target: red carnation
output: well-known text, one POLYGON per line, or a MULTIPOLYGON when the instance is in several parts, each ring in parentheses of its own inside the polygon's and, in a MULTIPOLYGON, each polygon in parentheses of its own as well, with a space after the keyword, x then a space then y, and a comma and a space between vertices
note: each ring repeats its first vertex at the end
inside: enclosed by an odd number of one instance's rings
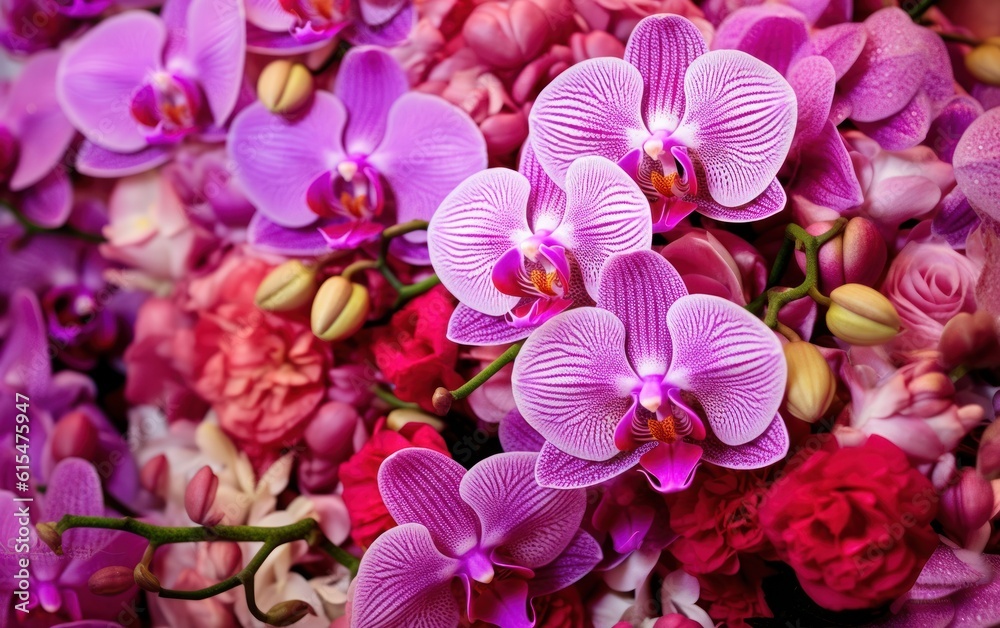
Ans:
POLYGON ((462 385, 464 380, 455 370, 458 354, 458 346, 446 338, 448 322, 455 307, 453 299, 443 288, 439 287, 414 299, 392 317, 389 326, 378 331, 374 339, 373 350, 376 361, 385 378, 394 385, 394 393, 402 400, 416 402, 426 411, 433 412, 432 394, 439 387, 454 389, 462 385))
POLYGON ((378 487, 377 480, 378 470, 384 460, 397 451, 411 447, 422 447, 450 455, 443 439, 434 429, 423 423, 411 422, 404 425, 399 432, 385 427, 384 420, 379 420, 371 438, 347 461, 340 466, 339 476, 343 486, 342 496, 349 513, 351 524, 351 536, 358 545, 367 548, 381 533, 397 525, 383 503, 378 487))
POLYGON ((940 541, 930 526, 937 510, 937 497, 930 482, 910 465, 904 452, 886 439, 874 435, 861 447, 840 448, 832 437, 822 436, 820 449, 806 459, 791 462, 787 474, 773 485, 761 504, 760 521, 781 559, 791 565, 805 591, 821 606, 834 610, 872 608, 895 599, 911 588, 925 563, 940 541))

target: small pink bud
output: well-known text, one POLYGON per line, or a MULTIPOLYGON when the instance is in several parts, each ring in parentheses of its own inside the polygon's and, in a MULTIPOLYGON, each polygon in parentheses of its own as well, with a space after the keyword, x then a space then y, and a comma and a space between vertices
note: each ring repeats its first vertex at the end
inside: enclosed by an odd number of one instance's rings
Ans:
POLYGON ((449 390, 443 387, 439 387, 433 395, 432 400, 433 410, 440 416, 444 416, 448 414, 454 401, 454 398, 449 390))
POLYGON ((522 112, 518 111, 511 113, 497 113, 486 118, 480 125, 480 129, 486 141, 489 153, 493 155, 504 155, 514 151, 524 142, 528 133, 528 121, 522 112))
POLYGON ((159 498, 164 499, 167 493, 169 485, 169 462, 164 454, 159 454, 145 463, 140 471, 140 483, 143 488, 150 493, 159 498))
POLYGON ((952 534, 964 545, 970 535, 980 529, 991 517, 994 505, 994 496, 991 484, 981 475, 971 468, 961 469, 956 481, 944 491, 941 497, 938 519, 948 532, 952 534))
POLYGON ((322 456, 339 459, 345 456, 352 450, 352 435, 356 428, 359 416, 354 407, 349 404, 338 401, 331 401, 320 407, 315 416, 306 428, 304 435, 306 445, 310 453, 322 456))
POLYGON ((235 574, 243 566, 243 560, 242 553, 238 544, 233 542, 217 541, 209 544, 208 549, 208 554, 215 571, 215 577, 219 580, 223 580, 235 574))
POLYGON ((207 464, 199 470, 191 480, 186 489, 184 500, 186 512, 193 522, 207 526, 215 525, 222 519, 222 513, 212 512, 218 486, 218 478, 207 464))
POLYGON ((276 604, 267 612, 267 623, 274 626, 287 626, 293 624, 308 615, 317 615, 312 606, 301 600, 290 600, 276 604))
POLYGON ((88 580, 88 587, 90 591, 96 595, 105 596, 114 596, 125 592, 135 585, 133 573, 133 569, 123 566, 110 566, 101 569, 93 573, 88 580))
POLYGON ((971 368, 992 368, 1000 365, 1000 331, 990 313, 983 309, 972 314, 964 312, 958 314, 948 321, 944 328, 939 343, 942 362, 946 368, 953 368, 960 365, 965 365, 971 368))
MULTIPOLYGON (((887 246, 874 223, 866 218, 856 217, 850 220, 841 233, 823 245, 818 257, 820 276, 819 288, 822 293, 827 293, 847 283, 855 283, 870 287, 876 283, 885 267, 887 259, 887 246)), ((812 235, 819 235, 827 231, 833 226, 832 222, 823 221, 811 224, 805 230, 812 235)), ((801 270, 805 270, 805 256, 803 252, 796 252, 796 260, 801 270)))
POLYGON ((99 432, 85 413, 78 410, 74 410, 63 416, 56 424, 51 437, 53 459, 57 462, 67 458, 74 457, 90 461, 95 459, 99 451, 99 432))

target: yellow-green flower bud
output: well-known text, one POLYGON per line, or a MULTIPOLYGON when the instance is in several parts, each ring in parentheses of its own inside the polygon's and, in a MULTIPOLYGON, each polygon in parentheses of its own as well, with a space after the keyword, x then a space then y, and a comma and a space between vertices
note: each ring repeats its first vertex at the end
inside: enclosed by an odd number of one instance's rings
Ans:
POLYGON ((322 340, 331 341, 338 341, 349 337, 362 327, 368 315, 370 306, 369 294, 366 288, 359 284, 353 283, 341 276, 335 276, 326 280, 319 289, 313 301, 311 316, 311 327, 314 334, 322 340))
POLYGON ((830 294, 831 304, 826 315, 827 328, 837 337, 854 345, 868 346, 885 343, 895 337, 899 331, 900 321, 897 311, 887 298, 872 288, 858 284, 846 284, 837 288, 830 294))
POLYGON ((785 345, 784 350, 787 365, 788 375, 786 386, 786 406, 789 413, 798 418, 809 423, 813 423, 823 416, 830 407, 836 391, 836 379, 826 360, 814 345, 805 341, 795 341, 785 345))
POLYGON ((1000 37, 992 37, 969 52, 965 59, 966 66, 970 73, 978 80, 991 85, 1000 86, 1000 37))
POLYGON ((272 61, 266 66, 259 76, 257 84, 257 94, 259 99, 269 111, 281 114, 292 113, 304 106, 311 99, 314 89, 314 85, 312 75, 304 65, 283 59, 272 61))
POLYGON ((287 311, 295 309, 307 303, 316 294, 316 270, 297 260, 290 260, 274 268, 261 282, 255 294, 255 303, 259 308, 269 311, 287 311))
POLYGON ((445 428, 445 424, 438 418, 420 410, 407 408, 401 408, 390 411, 386 418, 386 426, 394 430, 398 431, 404 427, 407 423, 415 422, 427 424, 437 431, 441 431, 445 428))
POLYGON ((268 624, 272 626, 288 626, 293 624, 304 618, 307 615, 317 615, 312 606, 301 600, 288 600, 277 604, 270 609, 266 615, 268 624))

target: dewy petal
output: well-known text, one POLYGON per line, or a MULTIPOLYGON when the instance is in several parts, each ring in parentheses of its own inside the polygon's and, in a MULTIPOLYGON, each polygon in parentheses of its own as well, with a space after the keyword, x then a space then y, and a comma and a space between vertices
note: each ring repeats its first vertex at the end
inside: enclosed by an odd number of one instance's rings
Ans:
POLYGON ((956 147, 953 159, 955 178, 958 185, 965 194, 973 208, 996 221, 1000 221, 1000 108, 995 108, 987 111, 969 126, 956 147))
POLYGON ((602 271, 597 306, 611 312, 624 324, 626 332, 626 353, 636 373, 641 377, 654 374, 665 374, 672 352, 670 334, 666 323, 668 310, 675 301, 687 294, 687 289, 679 274, 663 256, 652 251, 642 250, 610 257, 602 271))
POLYGON ((584 61, 565 70, 542 91, 532 107, 529 117, 531 146, 543 168, 554 181, 565 189, 566 176, 571 164, 579 157, 597 154, 615 162, 634 148, 638 148, 648 134, 641 116, 641 107, 644 87, 643 78, 635 67, 620 59, 603 57, 584 61))
POLYGON ((530 192, 528 200, 528 223, 533 233, 542 230, 552 231, 558 226, 565 212, 566 206, 566 193, 545 172, 534 153, 530 139, 522 147, 518 171, 526 177, 530 184, 530 192))
POLYGON ((530 185, 523 175, 508 169, 495 168, 472 175, 445 198, 431 220, 427 234, 431 262, 443 285, 464 304, 487 315, 502 316, 518 302, 518 297, 501 293, 493 283, 492 274, 495 265, 505 253, 531 235, 527 225, 526 210, 530 185))
POLYGON ((707 53, 693 62, 684 81, 688 107, 678 133, 696 152, 704 168, 710 195, 720 204, 730 207, 745 204, 758 196, 768 187, 783 163, 793 138, 797 113, 795 95, 791 87, 773 68, 743 52, 727 50, 707 53))
POLYGON ((458 560, 442 555, 435 545, 427 528, 415 523, 408 523, 388 530, 376 539, 364 554, 355 583, 351 621, 352 628, 396 628, 400 626, 449 627, 458 625, 460 620, 459 607, 449 583, 459 567, 458 560))
POLYGON ((67 50, 60 64, 57 77, 57 94, 65 115, 85 137, 101 147, 117 152, 133 152, 147 146, 146 136, 131 114, 129 104, 133 93, 148 77, 148 73, 160 66, 160 57, 167 35, 163 23, 157 16, 145 11, 129 11, 100 22, 67 50))
POLYGON ((503 315, 496 316, 485 314, 463 304, 459 303, 450 318, 447 333, 448 339, 458 344, 478 346, 490 346, 507 344, 521 340, 527 337, 535 327, 516 327, 511 325, 503 315))
POLYGON ((605 310, 587 307, 561 313, 534 331, 525 342, 515 362, 512 380, 515 403, 527 422, 550 442, 566 453, 588 460, 608 460, 619 452, 614 439, 615 428, 632 404, 630 395, 636 379, 625 355, 625 328, 621 321, 605 310))
POLYGON ((692 394, 701 404, 713 432, 727 445, 739 445, 754 439, 765 431, 775 416, 784 394, 787 372, 781 345, 774 333, 757 318, 734 303, 710 295, 689 295, 678 300, 668 312, 668 324, 673 342, 673 355, 667 381, 692 394))
POLYGON ((216 124, 222 126, 234 110, 243 81, 246 52, 246 31, 243 4, 242 0, 191 0, 187 15, 187 52, 216 124))
POLYGON ((306 195, 309 187, 318 176, 335 168, 344 155, 340 142, 346 118, 345 108, 333 95, 318 91, 309 110, 300 117, 291 119, 269 112, 261 103, 254 103, 237 115, 230 130, 227 148, 236 168, 236 174, 247 197, 262 214, 279 225, 290 227, 304 227, 316 221, 317 215, 307 206, 306 195))
POLYGON ((940 111, 932 122, 926 139, 924 143, 933 148, 941 160, 950 163, 952 162, 955 148, 969 126, 980 116, 985 112, 982 105, 975 99, 970 96, 962 95, 956 95, 948 101, 944 108, 940 111))
POLYGON ((712 41, 712 49, 733 49, 745 52, 766 63, 783 75, 787 73, 795 59, 806 50, 809 39, 808 26, 804 15, 796 10, 776 4, 770 4, 765 6, 750 6, 739 9, 731 14, 720 24, 712 41))
POLYGON ((601 269, 608 257, 614 254, 649 248, 652 242, 652 228, 648 202, 633 179, 614 163, 601 157, 592 156, 579 158, 572 164, 565 179, 567 194, 567 209, 562 221, 553 236, 571 251, 580 269, 584 284, 589 295, 596 300, 601 269))
POLYGON ((344 104, 348 113, 348 122, 345 130, 344 145, 349 154, 369 154, 377 147, 384 137, 390 108, 398 98, 408 91, 408 80, 398 62, 383 49, 372 47, 352 48, 343 58, 334 85, 333 92, 344 104))
POLYGON ((170 145, 152 145, 132 153, 120 153, 111 151, 85 139, 80 145, 77 154, 75 166, 80 173, 88 176, 100 178, 114 178, 128 176, 145 172, 166 163, 174 153, 174 147, 170 145))
POLYGON ((493 455, 476 464, 461 481, 460 494, 478 515, 482 526, 481 547, 493 548, 496 556, 505 563, 533 569, 546 565, 558 557, 566 548, 579 528, 586 506, 586 496, 584 490, 561 490, 539 486, 535 478, 535 465, 539 454, 527 452, 514 452, 493 455))
POLYGON ((701 459, 703 450, 700 446, 683 441, 677 441, 673 443, 660 443, 640 458, 641 471, 646 475, 653 489, 661 493, 673 493, 687 488, 692 482, 698 463, 701 459))
POLYGON ((467 114, 439 97, 427 94, 409 92, 400 97, 390 109, 384 139, 368 160, 389 182, 397 203, 397 219, 400 223, 415 219, 429 220, 443 199, 460 183, 473 174, 486 168, 487 161, 485 141, 477 126, 467 114))
POLYGON ((537 482, 542 486, 561 489, 573 489, 594 486, 627 472, 638 464, 639 459, 659 444, 655 441, 644 443, 636 449, 619 453, 610 459, 602 461, 590 461, 567 454, 551 443, 546 442, 541 449, 535 470, 537 482))
POLYGON ((745 444, 733 446, 722 443, 710 431, 705 440, 699 443, 703 449, 702 457, 704 461, 726 468, 735 469, 753 469, 765 467, 782 459, 787 453, 789 445, 789 435, 785 424, 780 415, 776 415, 764 433, 745 444))
POLYGON ((592 536, 585 531, 578 530, 566 548, 557 559, 545 566, 535 570, 535 575, 529 583, 530 595, 534 597, 556 592, 573 584, 593 570, 602 559, 602 552, 600 546, 592 536))
POLYGON ((821 30, 813 35, 812 44, 815 54, 821 55, 828 59, 834 67, 836 79, 839 81, 850 69, 858 59, 865 45, 867 34, 863 24, 855 23, 842 23, 821 30))
POLYGON ((850 155, 839 132, 832 122, 827 121, 820 134, 805 145, 799 156, 799 164, 794 181, 790 186, 790 191, 803 196, 811 202, 840 212, 860 206, 864 201, 864 196, 850 155))
POLYGON ((858 129, 880 144, 884 150, 902 150, 915 146, 925 139, 930 128, 932 113, 930 100, 924 92, 918 92, 902 110, 884 119, 871 123, 856 121, 855 123, 858 129))
POLYGON ((796 95, 797 101, 797 121, 795 135, 795 144, 796 148, 820 134, 829 120, 832 102, 834 96, 836 79, 833 67, 826 58, 818 55, 812 55, 801 60, 793 66, 788 75, 788 80, 796 95))
POLYGON ((643 81, 642 112, 647 128, 653 131, 662 130, 671 131, 677 127, 685 109, 685 100, 683 88, 684 75, 692 62, 708 50, 703 36, 691 21, 678 15, 654 15, 642 19, 633 30, 626 47, 624 59, 638 69, 643 81))
POLYGON ((398 524, 420 523, 429 530, 436 546, 447 554, 457 558, 476 546, 479 535, 477 514, 460 498, 459 487, 465 472, 461 465, 443 454, 432 450, 414 447, 401 450, 388 457, 379 468, 378 485, 386 508, 398 524))

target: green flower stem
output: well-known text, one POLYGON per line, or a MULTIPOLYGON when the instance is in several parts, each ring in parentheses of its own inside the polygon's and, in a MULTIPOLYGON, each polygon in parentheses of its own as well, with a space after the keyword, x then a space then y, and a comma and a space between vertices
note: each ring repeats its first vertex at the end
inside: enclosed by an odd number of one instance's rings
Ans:
POLYGON ((374 395, 395 409, 419 409, 419 405, 415 403, 403 401, 387 390, 378 385, 371 388, 374 395))
POLYGON ((523 340, 512 345, 503 353, 476 375, 459 388, 453 391, 449 391, 454 400, 461 400, 467 397, 505 366, 513 361, 519 352, 523 344, 523 340))
POLYGON ((18 222, 25 230, 29 234, 37 234, 46 233, 64 235, 82 240, 91 243, 100 244, 106 241, 101 235, 88 233, 77 229, 69 225, 64 225, 55 229, 49 229, 36 224, 32 222, 14 207, 3 202, 0 202, 0 208, 4 208, 8 209, 18 222))
POLYGON ((429 222, 422 220, 413 220, 389 227, 382 232, 380 250, 376 260, 362 260, 351 264, 340 274, 349 281, 355 273, 365 270, 377 270, 398 294, 393 307, 397 308, 407 301, 428 291, 440 283, 440 279, 435 274, 414 284, 406 284, 399 280, 387 264, 388 250, 392 239, 415 231, 426 230, 429 222))
POLYGON ((911 18, 916 21, 922 17, 924 13, 937 3, 939 0, 921 0, 907 10, 907 12, 911 18))
POLYGON ((767 291, 776 286, 783 276, 790 261, 795 248, 796 240, 787 233, 769 274, 764 291, 746 306, 747 310, 758 315, 767 301, 767 291))

